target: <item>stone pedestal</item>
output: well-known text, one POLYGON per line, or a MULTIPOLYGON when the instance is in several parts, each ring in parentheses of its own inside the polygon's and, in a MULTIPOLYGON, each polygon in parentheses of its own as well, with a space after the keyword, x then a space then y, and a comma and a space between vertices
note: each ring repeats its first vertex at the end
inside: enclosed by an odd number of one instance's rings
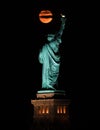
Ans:
POLYGON ((33 124, 33 129, 38 130, 36 129, 41 130, 39 129, 44 130, 57 130, 55 129, 59 130, 63 129, 64 130, 69 130, 70 126, 69 115, 69 108, 70 100, 68 99, 63 98, 66 96, 64 91, 60 91, 56 90, 58 91, 51 90, 53 91, 48 91, 44 90, 46 91, 38 91, 36 95, 38 97, 34 100, 31 100, 31 104, 33 105, 34 110, 33 119, 34 123, 33 124))
POLYGON ((38 91, 36 95, 37 97, 37 99, 45 99, 49 98, 49 99, 53 98, 53 99, 57 98, 61 99, 59 98, 65 98, 66 94, 65 91, 61 90, 41 90, 39 91, 38 91))

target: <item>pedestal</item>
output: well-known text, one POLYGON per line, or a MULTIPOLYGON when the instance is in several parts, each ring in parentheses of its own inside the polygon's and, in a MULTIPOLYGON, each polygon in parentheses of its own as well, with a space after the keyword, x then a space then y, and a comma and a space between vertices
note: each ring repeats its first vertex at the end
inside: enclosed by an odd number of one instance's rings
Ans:
POLYGON ((66 92, 63 90, 39 90, 41 91, 37 91, 37 95, 36 93, 37 99, 45 99, 49 98, 49 99, 53 98, 53 99, 57 98, 61 99, 59 98, 65 98, 66 96, 66 92))
POLYGON ((35 129, 36 130, 57 130, 55 129, 59 130, 63 129, 64 130, 69 130, 70 126, 69 113, 69 108, 70 100, 68 99, 63 98, 66 96, 64 91, 58 91, 60 90, 53 91, 55 90, 50 91, 44 90, 46 91, 38 91, 36 95, 38 97, 34 100, 31 100, 31 104, 32 104, 34 109, 33 120, 33 130, 35 129))

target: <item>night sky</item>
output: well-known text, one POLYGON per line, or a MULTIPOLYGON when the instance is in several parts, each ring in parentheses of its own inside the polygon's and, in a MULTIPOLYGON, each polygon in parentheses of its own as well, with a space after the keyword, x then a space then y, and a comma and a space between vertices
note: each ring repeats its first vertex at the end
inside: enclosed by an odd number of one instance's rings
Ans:
POLYGON ((33 18, 32 16, 33 24, 33 37, 32 42, 33 40, 32 47, 32 54, 33 60, 32 58, 33 68, 33 86, 34 90, 38 90, 41 89, 41 81, 42 67, 38 60, 38 57, 39 51, 44 44, 45 44, 46 40, 46 35, 49 33, 54 33, 59 30, 60 26, 60 15, 61 13, 66 15, 67 18, 66 27, 63 34, 62 39, 63 42, 61 46, 60 45, 61 61, 61 67, 59 81, 59 86, 61 86, 60 90, 62 88, 66 90, 70 88, 71 91, 71 78, 73 77, 70 77, 72 72, 71 63, 72 65, 71 57, 72 59, 72 47, 70 46, 73 46, 71 40, 72 42, 72 37, 71 39, 72 33, 72 7, 66 3, 65 5, 63 1, 61 2, 44 2, 44 5, 42 2, 38 2, 38 0, 35 4, 35 8, 36 7, 33 11, 33 18), (51 10, 53 14, 53 18, 52 22, 48 23, 49 24, 44 24, 39 21, 39 17, 38 16, 40 11, 44 9, 44 10, 46 9, 51 10), (56 6, 56 10, 55 8, 56 6))
MULTIPOLYGON (((12 123, 18 127, 22 128, 22 130, 29 129, 30 125, 32 122, 32 108, 30 102, 31 98, 35 98, 36 91, 41 89, 41 66, 38 60, 38 54, 40 49, 45 42, 45 35, 49 33, 54 32, 59 29, 60 21, 60 13, 65 14, 67 18, 66 25, 62 38, 62 43, 60 48, 61 58, 61 64, 59 82, 59 86, 66 91, 68 98, 72 99, 71 110, 74 121, 73 127, 78 127, 82 128, 83 122, 88 113, 91 118, 91 112, 93 111, 88 108, 88 101, 92 106, 92 101, 86 97, 93 95, 90 92, 90 87, 89 85, 91 81, 92 73, 91 69, 92 69, 90 62, 92 58, 91 53, 90 44, 86 44, 89 43, 88 32, 89 34, 89 23, 87 20, 88 16, 86 8, 83 8, 82 3, 75 3, 75 4, 70 1, 62 0, 53 0, 52 2, 47 0, 34 0, 32 1, 17 2, 19 1, 3 4, 4 8, 2 9, 1 24, 1 30, 2 34, 1 39, 1 83, 0 88, 1 86, 1 103, 0 118, 5 124, 9 122, 8 126, 14 130, 12 123), (44 9, 48 9, 52 11, 54 15, 52 22, 48 24, 44 24, 40 22, 38 16, 39 12, 44 9), (79 119, 84 118, 81 120, 79 119)), ((86 120, 84 128, 89 123, 86 120)), ((92 79, 92 86, 94 82, 92 79)), ((93 88, 91 91, 93 92, 93 88)))

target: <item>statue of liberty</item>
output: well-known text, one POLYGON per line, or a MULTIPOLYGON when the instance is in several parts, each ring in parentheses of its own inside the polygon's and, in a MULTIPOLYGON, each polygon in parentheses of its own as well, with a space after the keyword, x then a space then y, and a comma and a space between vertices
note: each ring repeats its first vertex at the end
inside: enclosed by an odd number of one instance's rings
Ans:
POLYGON ((66 18, 65 15, 61 15, 61 25, 59 31, 55 34, 48 34, 47 37, 48 42, 43 46, 39 53, 39 61, 42 65, 42 89, 45 90, 56 90, 58 85, 58 80, 60 65, 60 61, 59 46, 62 42, 61 37, 63 33, 63 31, 65 27, 66 18))

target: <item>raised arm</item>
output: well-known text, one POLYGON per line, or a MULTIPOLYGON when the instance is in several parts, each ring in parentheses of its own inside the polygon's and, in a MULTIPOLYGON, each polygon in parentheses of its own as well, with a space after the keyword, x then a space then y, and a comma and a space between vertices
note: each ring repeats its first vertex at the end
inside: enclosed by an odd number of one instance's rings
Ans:
POLYGON ((57 38, 61 38, 61 37, 63 33, 64 28, 65 30, 65 25, 66 19, 65 15, 62 15, 61 13, 61 25, 59 30, 56 34, 55 37, 57 38))

